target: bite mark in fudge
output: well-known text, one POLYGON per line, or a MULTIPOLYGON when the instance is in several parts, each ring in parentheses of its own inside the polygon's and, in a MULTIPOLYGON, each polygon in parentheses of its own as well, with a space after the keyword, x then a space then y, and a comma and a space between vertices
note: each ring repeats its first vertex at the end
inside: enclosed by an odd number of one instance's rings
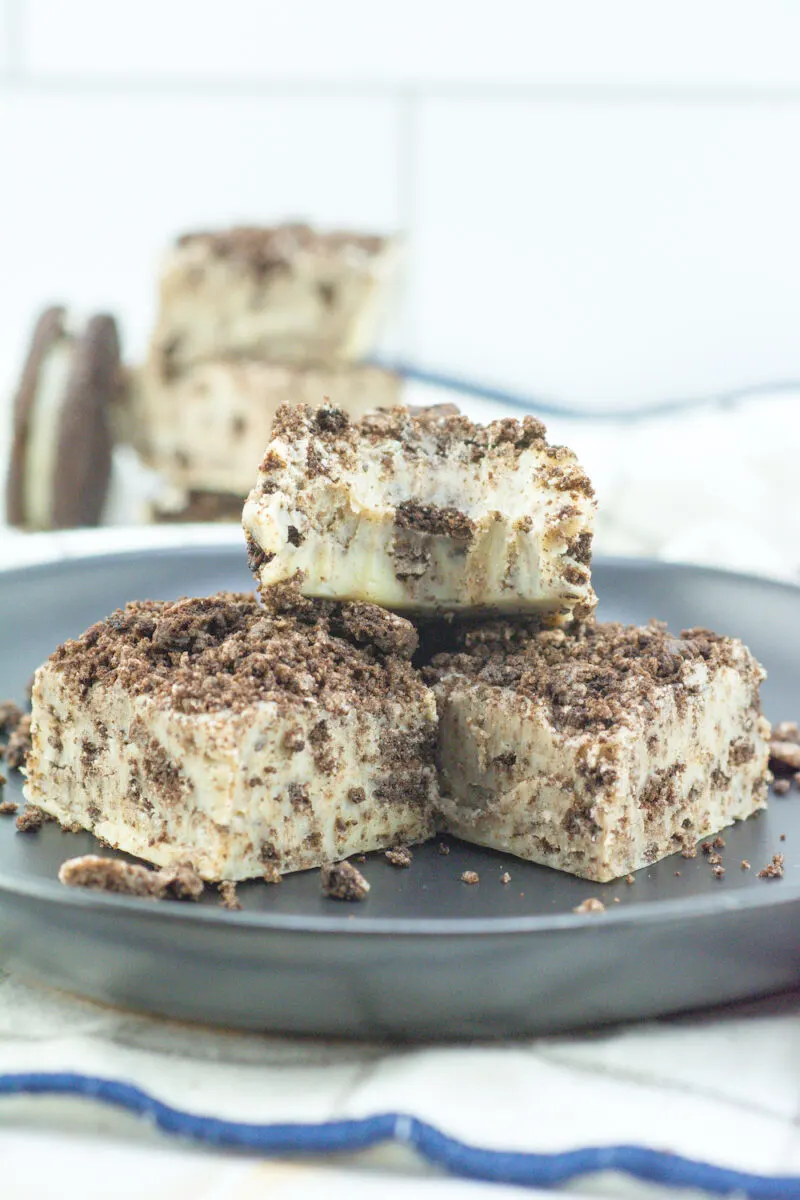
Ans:
POLYGON ((533 418, 498 421, 483 428, 456 414, 398 408, 368 414, 352 423, 340 409, 283 406, 276 415, 272 438, 242 516, 248 544, 258 550, 250 559, 263 594, 295 577, 302 594, 318 598, 371 602, 402 613, 545 613, 551 625, 590 615, 595 603, 588 566, 595 507, 592 486, 568 449, 547 444, 544 427, 533 418))
POLYGON ((412 628, 393 615, 309 606, 299 615, 266 612, 253 596, 223 594, 205 599, 131 604, 59 649, 37 673, 33 691, 33 745, 25 790, 26 799, 68 826, 76 822, 114 846, 163 867, 191 861, 203 879, 233 881, 311 867, 358 852, 421 841, 431 834, 436 791, 434 698, 405 658, 417 641, 412 628))
POLYGON ((570 634, 502 621, 465 631, 461 651, 437 656, 423 674, 435 687, 439 712, 440 805, 447 829, 459 836, 600 882, 623 876, 678 850, 691 855, 699 838, 766 806, 769 725, 761 714, 758 689, 765 672, 740 642, 698 629, 674 636, 656 622, 642 629, 612 624, 584 625, 570 634))

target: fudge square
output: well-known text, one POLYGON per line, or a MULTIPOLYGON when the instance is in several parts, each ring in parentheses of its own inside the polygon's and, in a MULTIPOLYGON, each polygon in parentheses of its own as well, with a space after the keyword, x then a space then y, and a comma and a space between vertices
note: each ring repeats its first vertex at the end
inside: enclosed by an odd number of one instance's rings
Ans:
POLYGON ((273 585, 295 577, 303 595, 374 603, 402 613, 548 613, 555 624, 573 615, 585 618, 597 603, 591 586, 590 563, 595 504, 591 483, 570 450, 547 443, 544 426, 534 418, 499 420, 483 428, 445 406, 421 410, 399 407, 366 415, 352 422, 339 407, 283 406, 278 412, 256 482, 242 516, 253 571, 265 596, 273 585))
POLYGON ((769 725, 760 710, 759 685, 766 674, 743 644, 698 628, 673 636, 656 621, 644 628, 589 623, 570 632, 497 622, 462 632, 462 649, 436 656, 425 674, 435 685, 439 714, 440 804, 448 829, 458 836, 601 883, 625 875, 678 850, 691 851, 698 839, 766 806, 769 725))
POLYGON ((217 231, 192 233, 181 236, 166 257, 161 277, 158 317, 151 345, 151 358, 164 374, 176 373, 192 363, 227 355, 252 354, 278 360, 317 363, 359 359, 371 350, 375 329, 390 294, 400 247, 394 238, 350 232, 318 231, 300 223, 269 227, 240 227, 217 231))
POLYGON ((416 634, 407 621, 365 606, 307 606, 300 615, 267 614, 252 596, 225 593, 202 599, 132 603, 58 649, 36 673, 33 689, 32 751, 27 765, 26 799, 68 826, 76 822, 110 845, 163 867, 190 862, 205 880, 236 880, 312 867, 359 852, 423 840, 432 832, 431 813, 435 797, 435 700, 408 661, 416 645, 416 634))

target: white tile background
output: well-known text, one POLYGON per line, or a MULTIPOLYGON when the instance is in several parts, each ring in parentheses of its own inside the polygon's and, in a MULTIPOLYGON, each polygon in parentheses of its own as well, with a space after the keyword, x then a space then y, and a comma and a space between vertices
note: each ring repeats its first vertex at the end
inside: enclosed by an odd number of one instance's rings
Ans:
POLYGON ((385 348, 425 365, 588 406, 626 405, 800 375, 800 5, 790 0, 462 0, 155 0, 110 4, 101 0, 0 0, 0 380, 13 375, 32 316, 49 299, 118 311, 131 357, 141 354, 151 320, 158 254, 184 227, 305 216, 322 223, 406 230, 410 240, 405 297, 385 348))

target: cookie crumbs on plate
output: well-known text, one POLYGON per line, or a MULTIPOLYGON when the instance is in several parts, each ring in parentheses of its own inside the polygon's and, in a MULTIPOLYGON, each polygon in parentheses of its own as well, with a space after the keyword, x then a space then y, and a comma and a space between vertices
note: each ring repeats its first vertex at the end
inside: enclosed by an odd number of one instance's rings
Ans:
POLYGON ((786 841, 786 835, 787 834, 783 833, 779 835, 779 840, 782 842, 786 841))
POLYGON ((625 878, 626 885, 632 885, 635 883, 635 879, 632 874, 628 874, 625 878))
POLYGON ((355 902, 363 900, 370 889, 370 885, 363 875, 350 862, 343 862, 324 865, 320 870, 322 890, 327 897, 338 900, 355 902))
POLYGON ((508 872, 504 872, 500 877, 500 882, 505 885, 511 882, 511 877, 508 872))
POLYGON ((595 913, 601 913, 606 911, 606 908, 602 901, 594 897, 589 897, 573 909, 573 912, 580 914, 595 913))
POLYGON ((394 867, 403 868, 409 868, 413 858, 411 850, 407 847, 399 847, 385 851, 385 857, 394 867))
POLYGON ((742 859, 740 865, 742 870, 749 871, 751 868, 751 864, 747 859, 742 859))
POLYGON ((772 769, 781 770, 800 771, 800 728, 796 722, 781 722, 772 729, 769 746, 769 764, 772 769))
POLYGON ((160 869, 159 874, 165 886, 165 892, 168 892, 177 899, 184 900, 198 901, 204 892, 204 882, 190 862, 173 867, 160 869))
POLYGON ((722 879, 725 874, 725 868, 721 865, 714 865, 712 869, 713 876, 718 879, 722 879))
POLYGON ((758 872, 758 878, 771 879, 778 879, 783 878, 784 872, 784 857, 781 853, 773 855, 771 863, 758 872))
POLYGON ((704 841, 701 845, 701 849, 702 853, 706 856, 710 856, 713 852, 714 846, 714 842, 710 840, 704 841))
POLYGON ((0 734, 11 733, 14 731, 24 715, 23 711, 17 703, 11 700, 8 700, 0 702, 0 734))
POLYGON ((360 854, 356 856, 356 861, 362 864, 366 862, 366 854, 360 854))
POLYGON ((22 813, 16 818, 16 827, 18 832, 26 833, 37 832, 41 827, 45 821, 51 819, 40 809, 31 805, 27 805, 22 813))
POLYGON ((25 715, 19 720, 10 737, 6 749, 6 761, 10 767, 17 769, 23 766, 31 749, 31 715, 25 715))
POLYGON ((716 853, 709 853, 707 856, 708 861, 711 866, 718 866, 722 863, 722 859, 720 855, 716 853))
POLYGON ((85 855, 64 861, 58 873, 59 881, 66 886, 113 893, 157 899, 164 895, 166 888, 159 872, 142 865, 126 863, 120 860, 94 855, 85 855))
POLYGON ((449 855, 450 851, 450 847, 444 843, 439 843, 438 849, 438 853, 443 856, 449 855))
POLYGON ((0 774, 0 787, 4 786, 7 782, 7 780, 6 776, 1 773, 0 774))
POLYGON ((237 893, 236 883, 232 881, 224 881, 219 884, 220 901, 219 902, 220 906, 228 910, 233 911, 241 910, 242 906, 238 898, 237 893))
POLYGON ((720 849, 725 848, 726 844, 725 840, 722 836, 718 836, 713 839, 713 846, 720 849))
POLYGON ((790 791, 790 780, 783 778, 777 778, 773 784, 773 791, 775 794, 780 796, 785 795, 790 791))
MULTIPOLYGON (((16 802, 9 800, 0 802, 0 815, 5 816, 15 815, 18 811, 18 805, 16 802)), ((2 780, 2 776, 0 776, 0 780, 2 780)))
POLYGON ((461 882, 470 885, 479 884, 479 875, 476 871, 466 870, 461 874, 460 878, 461 882))
POLYGON ((268 884, 278 884, 282 882, 282 876, 277 866, 273 863, 267 863, 264 868, 263 877, 264 882, 268 884))
POLYGON ((681 872, 677 870, 674 873, 675 878, 676 877, 680 877, 681 876, 681 872))

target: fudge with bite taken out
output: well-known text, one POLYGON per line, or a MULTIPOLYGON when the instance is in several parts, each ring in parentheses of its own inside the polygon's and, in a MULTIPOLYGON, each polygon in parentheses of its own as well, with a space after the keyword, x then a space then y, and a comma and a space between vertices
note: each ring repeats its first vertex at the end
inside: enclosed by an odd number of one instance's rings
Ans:
POLYGON ((328 404, 315 411, 308 406, 284 406, 277 412, 270 441, 242 515, 252 569, 265 596, 271 587, 294 578, 303 595, 373 603, 395 611, 419 615, 487 613, 544 614, 555 624, 588 616, 596 605, 589 572, 595 504, 592 486, 570 450, 547 443, 544 426, 534 418, 498 420, 484 428, 451 411, 398 408, 368 414, 355 423, 339 408, 328 404))

